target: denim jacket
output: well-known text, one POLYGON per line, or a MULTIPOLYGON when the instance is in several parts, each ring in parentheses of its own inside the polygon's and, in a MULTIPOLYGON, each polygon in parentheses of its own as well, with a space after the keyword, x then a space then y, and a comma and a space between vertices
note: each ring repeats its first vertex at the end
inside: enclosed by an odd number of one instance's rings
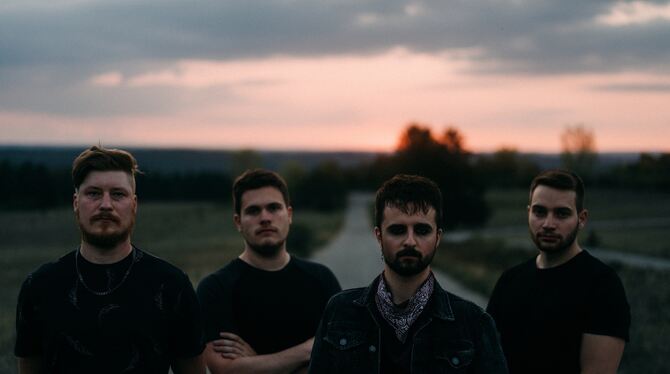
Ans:
MULTIPOLYGON (((430 315, 421 321, 412 338, 411 373, 474 373, 489 374, 508 373, 504 356, 500 346, 496 329, 492 318, 478 306, 442 289, 436 280, 431 302, 427 311, 430 315)), ((376 308, 375 291, 379 276, 369 287, 346 290, 332 297, 327 306, 315 338, 309 369, 309 373, 319 374, 324 373, 379 373, 380 361, 380 327, 372 308, 376 308)))

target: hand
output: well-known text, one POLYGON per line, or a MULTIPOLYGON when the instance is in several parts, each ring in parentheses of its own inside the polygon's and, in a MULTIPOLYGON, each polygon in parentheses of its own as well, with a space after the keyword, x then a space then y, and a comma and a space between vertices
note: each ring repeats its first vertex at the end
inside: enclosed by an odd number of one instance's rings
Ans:
POLYGON ((229 359, 234 359, 244 357, 256 356, 257 354, 253 348, 239 336, 235 334, 226 332, 221 332, 220 335, 221 339, 215 340, 211 343, 215 352, 221 354, 222 357, 229 359))

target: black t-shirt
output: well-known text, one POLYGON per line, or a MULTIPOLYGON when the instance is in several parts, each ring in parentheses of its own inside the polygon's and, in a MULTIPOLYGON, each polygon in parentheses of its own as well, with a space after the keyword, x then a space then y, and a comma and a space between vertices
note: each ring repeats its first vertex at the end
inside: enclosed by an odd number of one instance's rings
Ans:
POLYGON ((197 291, 203 311, 206 341, 218 340, 220 332, 231 332, 240 336, 259 354, 275 353, 301 343, 315 335, 324 309, 330 297, 341 289, 333 273, 325 266, 291 256, 289 263, 279 271, 267 271, 256 268, 239 259, 235 259, 225 267, 203 279, 198 286, 197 291))
POLYGON ((495 287, 488 305, 487 311, 494 319, 501 336, 501 342, 511 374, 526 373, 568 374, 580 372, 580 356, 582 333, 619 337, 627 341, 629 337, 630 310, 621 281, 612 269, 584 250, 566 263, 554 268, 537 269, 534 258, 503 273, 495 287))
POLYGON ((110 265, 96 265, 71 252, 55 262, 44 265, 28 276, 21 289, 17 309, 17 337, 14 354, 19 357, 40 356, 48 373, 167 373, 174 359, 194 357, 203 352, 204 346, 199 306, 194 290, 186 274, 165 261, 135 248, 133 253, 121 261, 110 265), (95 295, 89 289, 96 292, 114 290, 107 295, 95 295), (84 281, 88 289, 79 280, 76 265, 84 281))

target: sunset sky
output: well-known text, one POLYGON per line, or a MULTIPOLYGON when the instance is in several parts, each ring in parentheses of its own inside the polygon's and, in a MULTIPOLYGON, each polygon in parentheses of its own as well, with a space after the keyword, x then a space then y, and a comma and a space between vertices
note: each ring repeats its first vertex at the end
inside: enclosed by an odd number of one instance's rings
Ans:
POLYGON ((374 0, 271 0, 267 1, 213 0, 1 0, 0 5, 0 145, 86 145, 99 142, 110 145, 227 149, 274 149, 385 151, 394 149, 401 131, 410 121, 429 125, 439 134, 449 125, 460 130, 470 150, 489 151, 510 146, 525 152, 560 152, 560 135, 567 126, 581 125, 594 132, 598 151, 670 151, 670 3, 666 1, 600 1, 452 0, 416 1, 374 0))

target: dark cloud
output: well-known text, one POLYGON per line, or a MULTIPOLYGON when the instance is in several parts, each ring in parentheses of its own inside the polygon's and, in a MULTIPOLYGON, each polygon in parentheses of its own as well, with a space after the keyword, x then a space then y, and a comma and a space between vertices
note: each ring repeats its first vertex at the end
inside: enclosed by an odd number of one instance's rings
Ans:
POLYGON ((120 1, 86 1, 40 8, 16 6, 0 11, 0 65, 77 65, 116 61, 188 58, 237 59, 281 54, 311 56, 316 55, 374 53, 397 45, 425 53, 465 48, 481 50, 480 58, 484 67, 526 72, 559 73, 621 69, 647 70, 662 69, 670 61, 670 22, 659 22, 618 28, 597 24, 593 20, 612 5, 612 1, 492 1, 488 0, 432 1, 353 1, 281 0, 257 2, 245 1, 227 1, 124 0, 120 1))
POLYGON ((351 55, 372 54, 400 46, 413 51, 428 53, 463 50, 477 51, 467 56, 472 60, 472 73, 547 74, 623 71, 667 73, 670 66, 670 22, 660 21, 614 28, 594 21, 614 3, 609 0, 530 1, 458 0, 399 1, 395 0, 272 0, 268 1, 218 0, 185 1, 181 0, 53 0, 45 3, 15 1, 0 8, 0 108, 72 112, 82 115, 134 111, 149 112, 185 101, 169 89, 151 91, 118 89, 90 91, 81 79, 110 71, 118 71, 128 76, 154 66, 164 66, 178 59, 204 59, 233 60, 281 55, 300 56, 351 55))

